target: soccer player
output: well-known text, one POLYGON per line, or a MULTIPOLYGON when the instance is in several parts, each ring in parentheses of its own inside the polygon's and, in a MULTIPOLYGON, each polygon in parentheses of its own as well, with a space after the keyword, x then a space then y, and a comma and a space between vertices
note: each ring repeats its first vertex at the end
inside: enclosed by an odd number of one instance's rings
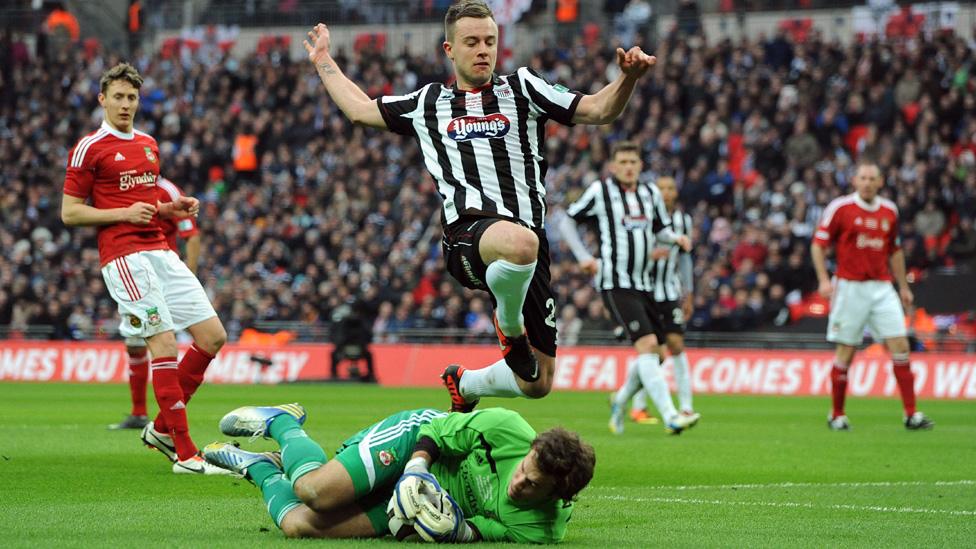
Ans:
MULTIPOLYGON (((129 368, 129 386, 132 405, 131 412, 119 423, 110 425, 108 429, 143 429, 149 422, 146 405, 146 389, 148 381, 149 361, 145 340, 137 337, 130 337, 125 339, 129 368)), ((158 218, 157 221, 161 226, 169 248, 178 254, 177 236, 185 241, 185 262, 190 271, 196 274, 200 251, 200 237, 195 217, 178 218, 158 218)), ((177 185, 168 179, 161 177, 157 180, 157 200, 161 203, 170 203, 184 195, 177 185)))
POLYGON ((101 78, 98 99, 105 112, 102 127, 78 141, 69 154, 62 201, 62 221, 69 226, 97 226, 101 271, 110 295, 117 302, 122 320, 120 335, 145 339, 151 355, 152 384, 160 412, 142 431, 142 440, 172 461, 174 473, 221 474, 225 471, 204 462, 189 434, 185 405, 202 383, 207 366, 226 340, 225 331, 197 278, 168 246, 156 217, 182 219, 196 215, 200 204, 195 198, 182 196, 168 203, 158 201, 156 185, 159 175, 159 152, 154 138, 133 128, 133 119, 138 109, 142 78, 133 66, 123 63, 106 71, 101 78), (174 330, 187 328, 195 342, 177 364, 177 347, 174 330))
POLYGON ((677 245, 686 252, 692 247, 688 235, 677 235, 672 228, 672 215, 666 210, 657 186, 639 183, 642 164, 639 148, 635 142, 621 141, 612 146, 610 162, 611 177, 593 182, 569 208, 559 229, 585 274, 596 275, 596 285, 617 322, 624 327, 638 355, 635 369, 629 369, 624 383, 612 399, 610 429, 616 434, 623 434, 623 413, 628 402, 643 385, 661 415, 667 431, 676 434, 696 424, 700 416, 694 413, 680 414, 674 405, 660 366, 659 343, 667 334, 676 332, 681 310, 677 305, 678 293, 676 288, 665 289, 665 272, 657 272, 659 260, 652 257, 655 244, 677 245), (599 261, 589 254, 579 237, 577 223, 593 219, 597 227, 600 250, 599 261), (655 299, 659 289, 661 301, 655 299))
MULTIPOLYGON (((664 341, 672 359, 679 403, 679 412, 684 415, 694 415, 692 391, 688 360, 684 350, 684 326, 693 311, 693 264, 691 255, 675 244, 654 248, 651 254, 653 261, 651 278, 654 282, 653 294, 658 320, 664 335, 664 341)), ((655 183, 671 221, 672 232, 692 238, 692 221, 690 215, 677 209, 678 194, 674 177, 665 176, 657 179, 655 183)), ((634 396, 631 417, 636 423, 648 423, 654 418, 646 412, 647 389, 642 389, 634 396)))
POLYGON ((341 71, 330 54, 330 30, 322 23, 309 32, 304 46, 329 94, 346 116, 355 123, 389 130, 416 139, 443 201, 442 216, 444 227, 443 251, 448 272, 465 287, 488 291, 495 307, 494 320, 504 359, 474 371, 455 365, 449 366, 441 377, 451 394, 453 411, 470 411, 482 396, 542 398, 550 392, 555 368, 557 303, 550 282, 548 243, 543 225, 546 213, 545 192, 544 125, 550 119, 565 125, 611 123, 623 112, 637 82, 657 61, 636 47, 615 52, 621 75, 613 82, 590 96, 550 83, 525 66, 509 76, 494 74, 497 52, 498 28, 489 7, 481 0, 462 0, 447 9, 443 50, 453 64, 456 81, 451 87, 435 82, 404 96, 385 96, 373 101, 341 71))
POLYGON ((875 338, 883 340, 892 356, 893 371, 903 402, 905 427, 910 430, 931 429, 935 423, 916 408, 913 374, 910 367, 903 307, 911 306, 913 295, 907 284, 905 261, 898 234, 898 210, 894 203, 877 195, 883 183, 880 167, 874 161, 863 160, 858 163, 853 180, 854 193, 833 200, 825 209, 811 246, 812 261, 819 281, 819 293, 831 301, 828 323, 827 340, 837 344, 831 374, 832 410, 828 417, 828 425, 831 430, 848 431, 851 427, 844 410, 848 373, 857 346, 861 344, 865 326, 869 326, 875 338), (829 277, 825 262, 826 248, 835 247, 837 269, 835 283, 829 277), (892 273, 899 287, 897 295, 892 285, 892 273))
POLYGON ((260 488, 272 519, 287 537, 320 538, 377 537, 389 533, 387 505, 396 490, 401 496, 411 488, 406 478, 431 476, 457 503, 466 519, 452 535, 453 542, 498 541, 529 543, 555 543, 564 538, 576 496, 591 480, 595 464, 595 451, 575 434, 558 427, 538 435, 517 412, 499 408, 484 409, 470 414, 447 413, 427 408, 396 413, 364 429, 342 443, 333 460, 328 460, 322 448, 301 429, 307 413, 298 403, 271 407, 243 407, 230 412, 220 422, 221 431, 228 436, 273 438, 281 447, 280 455, 249 452, 228 443, 212 443, 203 450, 207 461, 243 475, 260 488))

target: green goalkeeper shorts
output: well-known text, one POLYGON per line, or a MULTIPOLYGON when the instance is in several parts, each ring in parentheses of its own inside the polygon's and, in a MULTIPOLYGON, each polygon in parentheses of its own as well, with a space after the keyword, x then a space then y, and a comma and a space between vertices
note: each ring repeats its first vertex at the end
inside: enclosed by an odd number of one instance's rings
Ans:
POLYGON ((345 441, 336 452, 336 458, 345 468, 352 478, 357 501, 367 515, 378 534, 383 535, 389 532, 386 508, 396 483, 412 453, 420 427, 439 417, 446 416, 445 412, 433 409, 417 409, 394 414, 357 433, 345 441))

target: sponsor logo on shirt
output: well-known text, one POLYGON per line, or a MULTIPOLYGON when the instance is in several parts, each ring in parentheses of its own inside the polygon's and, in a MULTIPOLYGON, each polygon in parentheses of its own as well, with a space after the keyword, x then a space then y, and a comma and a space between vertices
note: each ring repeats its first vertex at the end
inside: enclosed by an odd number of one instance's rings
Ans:
POLYGON ((151 186, 155 185, 157 175, 151 172, 145 172, 140 175, 136 175, 129 173, 121 174, 119 181, 119 189, 123 192, 140 185, 147 185, 151 186))
POLYGON ((511 122, 506 116, 500 113, 496 113, 486 116, 465 116, 452 119, 447 126, 448 137, 456 141, 466 141, 481 138, 497 138, 504 137, 511 128, 511 122))
POLYGON ((856 247, 859 249, 865 249, 882 250, 884 247, 884 240, 881 238, 874 237, 864 234, 858 234, 856 241, 856 247))
POLYGON ((648 226, 648 221, 646 217, 642 215, 624 215, 622 224, 626 230, 633 230, 644 229, 648 226))

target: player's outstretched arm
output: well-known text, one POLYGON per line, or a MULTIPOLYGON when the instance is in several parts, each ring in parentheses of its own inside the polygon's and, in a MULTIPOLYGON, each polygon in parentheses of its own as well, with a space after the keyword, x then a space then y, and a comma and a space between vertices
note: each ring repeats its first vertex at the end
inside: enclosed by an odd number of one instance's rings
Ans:
POLYGON ((386 130, 387 126, 383 119, 378 106, 371 98, 351 80, 343 74, 330 53, 330 38, 329 31, 326 25, 319 23, 308 33, 308 40, 302 41, 309 57, 332 100, 336 103, 349 120, 355 123, 386 130))
POLYGON ((638 80, 652 67, 656 64, 656 57, 644 53, 640 47, 636 46, 625 52, 622 48, 617 48, 617 62, 621 70, 621 75, 615 80, 594 94, 583 96, 580 101, 573 117, 573 123, 592 124, 599 125, 611 123, 619 117, 629 101, 638 80))
POLYGON ((85 203, 85 199, 67 194, 63 194, 62 200, 61 217, 66 226, 91 226, 106 225, 124 222, 132 223, 138 225, 148 225, 156 213, 156 206, 142 202, 137 202, 126 208, 99 209, 85 203))

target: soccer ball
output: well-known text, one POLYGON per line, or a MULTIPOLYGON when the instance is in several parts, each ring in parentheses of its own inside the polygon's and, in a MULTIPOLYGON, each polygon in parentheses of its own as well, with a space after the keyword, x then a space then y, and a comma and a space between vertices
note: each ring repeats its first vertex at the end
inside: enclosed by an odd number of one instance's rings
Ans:
POLYGON ((394 512, 395 500, 397 499, 393 496, 388 504, 387 510, 388 526, 391 533, 397 541, 407 541, 418 542, 423 540, 417 532, 412 521, 408 520, 404 521, 397 517, 394 512))

